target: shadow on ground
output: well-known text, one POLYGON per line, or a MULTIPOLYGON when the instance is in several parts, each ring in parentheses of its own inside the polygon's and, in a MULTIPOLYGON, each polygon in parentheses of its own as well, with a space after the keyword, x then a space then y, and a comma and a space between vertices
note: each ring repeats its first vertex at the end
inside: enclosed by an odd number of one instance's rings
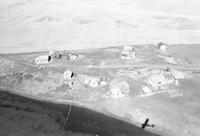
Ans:
POLYGON ((69 119, 65 126, 65 120, 68 113, 69 105, 56 104, 39 101, 23 97, 8 93, 4 91, 0 91, 0 135, 3 136, 54 136, 97 136, 95 135, 102 136, 157 136, 157 135, 146 131, 122 121, 113 118, 88 109, 72 106, 71 111, 71 115, 70 113, 69 119))

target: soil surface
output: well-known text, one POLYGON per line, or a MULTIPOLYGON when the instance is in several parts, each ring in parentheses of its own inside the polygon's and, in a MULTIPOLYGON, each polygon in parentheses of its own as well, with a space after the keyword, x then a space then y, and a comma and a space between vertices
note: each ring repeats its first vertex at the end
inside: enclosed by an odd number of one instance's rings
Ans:
POLYGON ((157 135, 146 131, 142 129, 119 120, 107 116, 88 109, 72 106, 67 122, 66 119, 68 114, 69 106, 71 105, 65 105, 49 103, 35 100, 8 93, 1 90, 0 93, 0 135, 3 136, 28 136, 26 135, 33 136, 83 136, 81 135, 88 136, 155 136, 157 135))

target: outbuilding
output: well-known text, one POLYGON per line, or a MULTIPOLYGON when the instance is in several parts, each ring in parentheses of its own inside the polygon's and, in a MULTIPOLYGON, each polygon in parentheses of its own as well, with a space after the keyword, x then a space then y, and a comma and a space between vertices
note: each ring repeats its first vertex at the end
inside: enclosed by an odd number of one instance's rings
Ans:
POLYGON ((160 43, 159 41, 158 46, 160 50, 165 52, 166 50, 167 52, 168 45, 161 42, 160 43))
POLYGON ((51 60, 51 56, 47 55, 42 55, 44 56, 40 56, 35 59, 36 64, 46 64, 50 62, 51 60))
POLYGON ((70 80, 74 77, 74 73, 72 71, 68 70, 64 72, 64 80, 70 80))

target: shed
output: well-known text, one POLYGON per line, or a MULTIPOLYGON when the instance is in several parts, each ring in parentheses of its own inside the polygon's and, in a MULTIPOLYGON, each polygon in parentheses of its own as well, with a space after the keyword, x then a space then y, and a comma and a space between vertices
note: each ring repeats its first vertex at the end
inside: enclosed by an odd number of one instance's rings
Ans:
POLYGON ((35 59, 36 64, 46 64, 50 62, 51 60, 51 56, 47 55, 42 55, 44 56, 40 56, 35 59))
POLYGON ((64 73, 64 80, 70 80, 74 77, 74 73, 72 71, 68 70, 67 69, 64 73))

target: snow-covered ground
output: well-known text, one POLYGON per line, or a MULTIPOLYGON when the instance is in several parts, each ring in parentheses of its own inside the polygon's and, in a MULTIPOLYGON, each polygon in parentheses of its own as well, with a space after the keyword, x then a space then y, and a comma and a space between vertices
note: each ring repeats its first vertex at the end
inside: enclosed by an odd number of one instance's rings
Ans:
POLYGON ((17 52, 25 52, 45 50, 56 49, 76 49, 104 47, 122 45, 129 43, 137 44, 162 42, 173 43, 200 43, 200 7, 199 9, 200 1, 198 0, 0 0, 0 53, 17 52))

